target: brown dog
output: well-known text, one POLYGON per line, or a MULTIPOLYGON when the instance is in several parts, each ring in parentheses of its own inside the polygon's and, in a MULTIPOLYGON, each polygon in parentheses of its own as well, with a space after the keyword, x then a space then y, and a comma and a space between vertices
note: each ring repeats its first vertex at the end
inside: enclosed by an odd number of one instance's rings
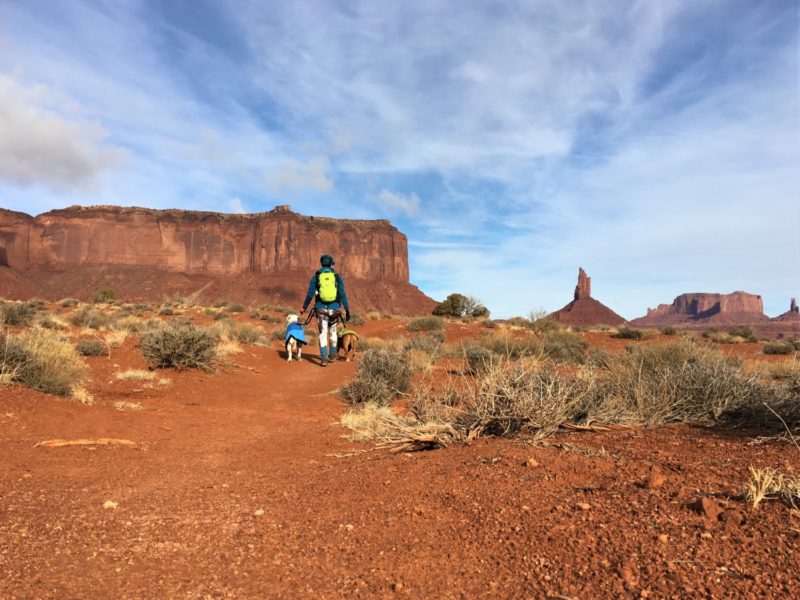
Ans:
POLYGON ((338 328, 338 334, 337 353, 338 355, 338 350, 343 349, 345 354, 345 359, 347 363, 354 357, 357 347, 358 335, 352 330, 347 328, 341 323, 338 328))

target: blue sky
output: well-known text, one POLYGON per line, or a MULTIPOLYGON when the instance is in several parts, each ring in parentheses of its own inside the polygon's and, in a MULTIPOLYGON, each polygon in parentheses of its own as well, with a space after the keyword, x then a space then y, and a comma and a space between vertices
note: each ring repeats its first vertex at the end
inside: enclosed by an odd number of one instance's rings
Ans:
POLYGON ((785 312, 791 295, 800 295, 800 87, 797 1, 770 0, 453 2, 193 0, 0 0, 0 206, 34 214, 73 204, 112 204, 254 213, 288 202, 296 212, 345 218, 387 218, 408 235, 412 281, 434 298, 456 291, 481 298, 498 317, 559 308, 570 299, 580 265, 593 277, 593 295, 629 319, 686 291, 761 293, 768 315, 785 312))

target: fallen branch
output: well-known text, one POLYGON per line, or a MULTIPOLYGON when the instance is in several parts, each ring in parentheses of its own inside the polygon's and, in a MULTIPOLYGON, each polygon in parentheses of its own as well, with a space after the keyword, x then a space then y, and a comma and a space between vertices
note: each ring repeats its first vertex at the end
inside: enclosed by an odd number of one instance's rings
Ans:
POLYGON ((571 430, 595 432, 606 432, 610 431, 631 429, 632 426, 620 424, 605 424, 607 425, 595 424, 581 425, 565 422, 560 425, 562 428, 571 430))
POLYGON ((78 446, 113 445, 133 447, 140 446, 135 442, 127 439, 105 438, 98 438, 96 439, 79 439, 71 440, 59 439, 45 440, 37 443, 34 447, 55 447, 78 446))

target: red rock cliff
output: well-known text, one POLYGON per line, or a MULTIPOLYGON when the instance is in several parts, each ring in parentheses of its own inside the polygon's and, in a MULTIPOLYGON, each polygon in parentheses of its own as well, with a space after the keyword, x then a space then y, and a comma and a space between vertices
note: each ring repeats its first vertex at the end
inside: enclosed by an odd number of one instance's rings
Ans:
MULTIPOLYGON (((409 313, 414 303, 418 312, 428 312, 434 303, 409 283, 407 238, 387 221, 343 220, 305 216, 291 212, 288 206, 278 207, 270 212, 244 215, 220 213, 104 206, 82 207, 75 206, 34 216, 0 209, 0 265, 27 276, 47 294, 56 279, 71 288, 69 274, 89 285, 98 285, 101 281, 77 276, 89 273, 129 273, 126 278, 114 277, 118 291, 126 289, 126 282, 137 279, 133 274, 138 271, 160 277, 172 287, 186 287, 185 294, 194 284, 239 278, 256 290, 257 280, 294 289, 316 269, 322 252, 336 257, 336 267, 363 297, 369 286, 370 307, 409 313), (379 306, 382 295, 393 298, 386 306, 379 306), (188 277, 187 283, 178 285, 177 274, 188 277), (43 280, 43 273, 52 274, 48 281, 43 280)), ((284 290, 277 299, 296 302, 296 293, 284 290)), ((264 296, 275 297, 274 290, 263 288, 264 296)), ((140 296, 139 289, 130 289, 127 296, 140 296)), ((79 291, 68 289, 63 294, 79 295, 79 291)), ((235 287, 225 297, 236 297, 235 287)))
POLYGON ((749 322, 748 319, 756 321, 768 319, 763 313, 763 302, 761 296, 738 291, 730 294, 700 293, 688 293, 677 296, 671 305, 663 304, 654 309, 648 309, 647 315, 633 321, 635 324, 646 325, 673 324, 682 322, 706 320, 724 322, 749 322))
POLYGON ((301 216, 282 206, 266 213, 237 215, 219 213, 99 206, 94 207, 73 207, 41 214, 35 218, 0 209, 0 264, 23 270, 42 267, 61 270, 80 265, 117 265, 144 266, 178 272, 223 275, 251 272, 279 272, 305 270, 316 267, 321 252, 336 255, 338 268, 355 278, 408 282, 407 238, 387 221, 349 221, 301 216))

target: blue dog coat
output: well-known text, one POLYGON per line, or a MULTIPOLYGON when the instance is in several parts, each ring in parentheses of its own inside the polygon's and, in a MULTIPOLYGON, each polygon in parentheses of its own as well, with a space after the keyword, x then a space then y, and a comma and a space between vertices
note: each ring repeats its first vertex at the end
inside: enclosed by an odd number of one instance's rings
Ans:
POLYGON ((287 342, 293 337, 298 343, 303 345, 307 344, 303 327, 298 323, 290 323, 287 327, 285 335, 285 341, 287 342))

